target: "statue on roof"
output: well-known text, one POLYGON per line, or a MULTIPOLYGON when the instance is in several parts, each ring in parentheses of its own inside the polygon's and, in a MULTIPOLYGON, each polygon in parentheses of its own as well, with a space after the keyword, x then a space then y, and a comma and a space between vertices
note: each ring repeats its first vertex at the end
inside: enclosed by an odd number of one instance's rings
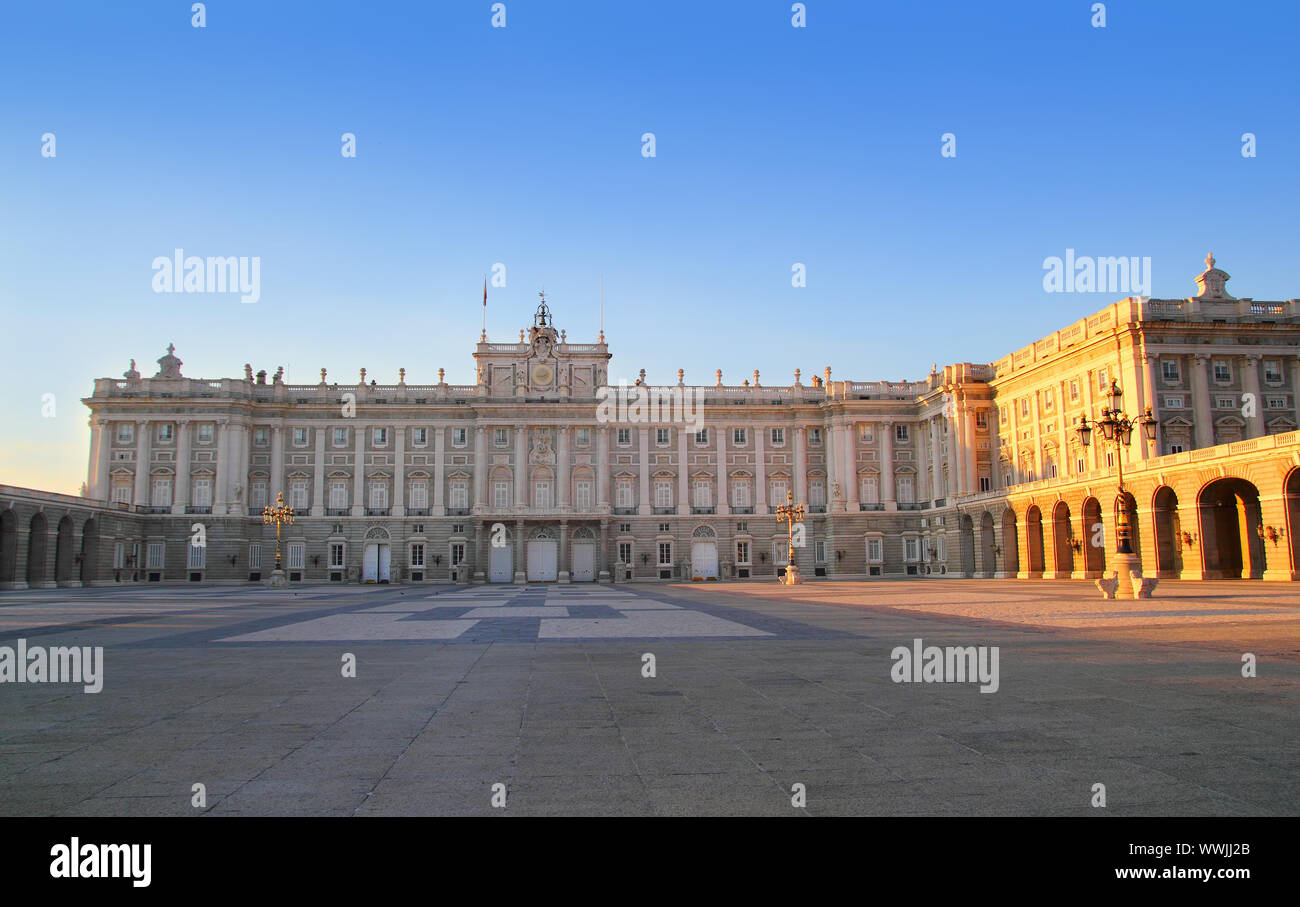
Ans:
POLYGON ((155 378, 176 379, 183 377, 180 370, 183 361, 174 355, 175 345, 169 343, 166 355, 157 360, 160 367, 159 373, 154 376, 155 378))

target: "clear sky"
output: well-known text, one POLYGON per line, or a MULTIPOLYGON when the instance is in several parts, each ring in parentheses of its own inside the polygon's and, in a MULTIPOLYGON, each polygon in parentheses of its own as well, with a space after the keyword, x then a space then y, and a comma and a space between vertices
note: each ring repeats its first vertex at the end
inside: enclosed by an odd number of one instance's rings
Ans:
POLYGON ((1300 295, 1296 226, 1300 132, 1294 50, 1300 3, 1109 2, 1105 28, 1092 27, 1091 1, 807 2, 807 28, 791 27, 791 2, 506 0, 506 28, 492 28, 490 0, 402 3, 209 1, 205 28, 192 28, 190 2, 41 3, 7 5, 0 35, 0 283, 7 392, 0 404, 0 482, 74 493, 85 478, 89 436, 83 404, 95 377, 119 377, 133 356, 147 377, 171 341, 189 376, 214 378, 285 365, 287 381, 354 380, 361 366, 380 382, 435 383, 440 365, 451 383, 472 383, 484 275, 504 263, 507 286, 490 290, 488 337, 516 340, 543 289, 571 341, 595 340, 601 275, 613 381, 646 368, 649 380, 712 384, 716 367, 734 384, 758 370, 773 385, 832 366, 837 379, 919 379, 934 362, 991 361, 1128 293, 1050 294, 1043 290, 1043 259, 1064 254, 1151 257, 1153 296, 1188 296, 1210 250, 1238 296, 1280 300, 1300 295), (262 297, 153 293, 153 260, 178 248, 197 256, 259 256, 262 297), (341 156, 342 133, 356 134, 356 158, 341 156), (806 288, 791 287, 794 263, 807 266, 806 288), (941 156, 942 134, 956 135, 956 157, 941 156), (1256 135, 1257 157, 1242 157, 1244 132, 1256 135), (655 133, 656 157, 642 156, 645 132, 655 133), (42 394, 54 394, 55 415, 42 416, 42 394), (55 135, 55 157, 42 156, 44 134, 55 135))

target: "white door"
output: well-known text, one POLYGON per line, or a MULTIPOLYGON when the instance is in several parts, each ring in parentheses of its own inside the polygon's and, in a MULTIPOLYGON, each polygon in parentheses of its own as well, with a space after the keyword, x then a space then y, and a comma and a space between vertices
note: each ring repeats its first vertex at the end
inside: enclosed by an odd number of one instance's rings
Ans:
POLYGON ((507 544, 503 546, 490 546, 490 564, 489 581, 493 583, 510 583, 513 579, 513 554, 512 545, 507 544))
POLYGON ((557 579, 558 545, 557 540, 535 539, 528 542, 527 553, 527 580, 532 581, 553 581, 557 579))
POLYGON ((363 566, 363 583, 375 583, 378 579, 378 571, 379 559, 378 552, 380 547, 376 544, 367 544, 364 549, 363 566))
POLYGON ((572 580, 576 582, 587 581, 594 581, 595 577, 594 565, 595 559, 595 545, 590 543, 575 543, 572 548, 573 566, 572 580))
POLYGON ((382 544, 378 546, 378 581, 382 583, 388 583, 390 580, 391 546, 387 544, 382 544))
POLYGON ((692 543, 691 569, 692 577, 713 578, 718 578, 718 558, 716 542, 696 542, 692 543))

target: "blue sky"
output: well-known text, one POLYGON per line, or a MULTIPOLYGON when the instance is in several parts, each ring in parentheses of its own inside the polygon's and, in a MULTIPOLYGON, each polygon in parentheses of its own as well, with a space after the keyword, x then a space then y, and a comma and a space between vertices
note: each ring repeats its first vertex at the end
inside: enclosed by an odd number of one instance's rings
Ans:
POLYGON ((289 381, 352 380, 363 365, 377 381, 436 382, 471 383, 484 273, 504 262, 508 286, 490 291, 488 336, 509 341, 529 321, 541 287, 572 341, 595 339, 601 275, 614 381, 645 368, 651 380, 711 383, 717 367, 732 384, 760 369, 764 383, 789 383, 793 369, 865 380, 923 377, 932 362, 991 361, 1126 294, 1046 294, 1042 260, 1055 254, 1150 256, 1154 296, 1189 296, 1207 250, 1234 276, 1229 291, 1263 300, 1297 296, 1297 85, 1292 62, 1300 5, 1290 3, 1110 2, 1105 29, 1091 27, 1091 2, 807 2, 807 29, 791 28, 791 2, 507 2, 506 28, 491 28, 490 1, 410 4, 208 2, 206 29, 191 28, 190 3, 40 3, 9 7, 0 41, 0 292, 11 393, 0 404, 0 482, 74 492, 86 475, 86 396, 94 377, 119 376, 133 356, 147 376, 170 341, 192 377, 221 377, 284 364, 289 381), (189 254, 261 257, 261 300, 246 306, 233 295, 155 295, 150 262, 180 246, 189 254), (357 157, 340 156, 341 133, 357 135, 357 157), (1243 132, 1256 134, 1258 157, 1241 156, 1243 132), (940 156, 941 135, 956 134, 957 157, 940 156), (807 265, 807 287, 791 287, 793 263, 807 265), (656 158, 641 156, 642 133, 656 134, 656 158), (44 133, 56 135, 56 158, 40 155, 44 133), (56 417, 41 417, 43 393, 55 394, 56 417))

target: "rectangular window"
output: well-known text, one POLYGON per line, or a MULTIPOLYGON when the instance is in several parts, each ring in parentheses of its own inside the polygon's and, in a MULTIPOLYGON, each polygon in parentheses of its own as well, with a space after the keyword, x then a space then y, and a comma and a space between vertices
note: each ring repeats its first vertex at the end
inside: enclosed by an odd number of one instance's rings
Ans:
POLYGON ((287 546, 287 565, 289 569, 302 569, 304 565, 305 544, 300 542, 290 542, 287 546))
POLYGON ((826 544, 825 540, 816 540, 814 544, 814 558, 816 563, 825 563, 826 559, 826 544))
POLYGON ((618 523, 619 529, 617 530, 621 533, 627 533, 631 532, 631 523, 618 523))
POLYGON ((540 509, 546 509, 552 507, 551 493, 552 487, 550 481, 536 481, 534 484, 534 507, 540 509))
POLYGON ((733 429, 733 444, 737 446, 744 446, 747 442, 747 431, 743 428, 733 429))
POLYGON ((659 533, 668 533, 670 530, 670 523, 659 523, 659 533))
POLYGON ((191 545, 188 548, 187 568, 195 570, 203 569, 205 565, 205 558, 206 546, 191 545))
POLYGON ((369 486, 369 508, 373 510, 384 510, 388 508, 388 487, 386 482, 372 482, 369 486))
POLYGON ((1178 360, 1161 360, 1162 377, 1166 382, 1177 383, 1180 379, 1180 366, 1178 360))
POLYGON ((1069 383, 1069 398, 1071 403, 1077 403, 1080 398, 1080 386, 1078 380, 1071 380, 1069 383))
POLYGON ((913 476, 909 475, 899 475, 896 480, 897 484, 897 501, 901 504, 910 504, 915 503, 915 484, 913 476))
POLYGON ((409 505, 412 509, 421 510, 428 508, 428 487, 427 482, 421 480, 417 481, 412 481, 410 487, 410 501, 409 505))
POLYGON ((193 505, 200 507, 208 507, 212 506, 212 483, 211 479, 205 477, 194 479, 193 486, 193 505))
POLYGON ((454 428, 452 431, 452 444, 456 447, 464 447, 467 442, 467 429, 463 428, 454 428))
POLYGON ((1104 368, 1096 372, 1098 390, 1104 393, 1110 389, 1110 383, 1108 373, 1104 368))
POLYGON ((711 486, 711 482, 704 480, 698 480, 694 483, 693 490, 693 506, 700 508, 707 508, 712 506, 711 486))
POLYGON ((508 430, 504 428, 498 428, 494 430, 494 445, 497 447, 504 447, 508 445, 509 438, 508 435, 508 430))
POLYGON ((656 443, 660 446, 667 446, 670 442, 670 430, 666 428, 656 428, 656 443))
POLYGON ((333 446, 338 447, 342 447, 347 445, 348 435, 348 430, 345 428, 335 428, 333 431, 333 446))
POLYGON ((250 543, 248 556, 250 569, 257 569, 261 567, 261 543, 250 543))
POLYGON ((347 484, 345 481, 333 481, 330 485, 330 501, 329 505, 330 509, 346 509, 348 505, 347 484))
POLYGON ((619 428, 617 431, 616 444, 623 447, 630 446, 631 442, 631 430, 627 428, 619 428))
POLYGON ((1008 424, 1009 417, 1008 414, 1008 408, 1004 406, 1000 408, 1000 424, 1004 425, 1008 424))
POLYGON ((1048 388, 1043 391, 1045 408, 1050 411, 1054 408, 1054 389, 1048 388))
POLYGON ((864 504, 877 504, 880 502, 879 493, 879 481, 878 476, 872 475, 860 476, 860 502, 864 504))
POLYGON ((772 428, 770 431, 770 441, 773 446, 783 446, 785 442, 784 428, 772 428))
POLYGON ((1029 398, 1025 397, 1020 400, 1020 414, 1022 418, 1029 418, 1030 404, 1029 398))
POLYGON ((173 436, 173 425, 170 423, 162 423, 158 425, 157 435, 157 439, 159 443, 163 444, 172 442, 173 436))
POLYGON ((451 482, 449 487, 450 507, 454 509, 464 509, 468 508, 468 486, 466 482, 462 480, 455 480, 451 482))
POLYGON ((333 568, 340 568, 344 567, 344 552, 345 548, 344 544, 335 542, 329 545, 329 566, 333 568))
POLYGON ((112 499, 114 503, 130 504, 132 499, 132 488, 130 484, 123 482, 115 482, 112 489, 112 499))
POLYGON ((770 482, 770 502, 772 506, 779 506, 787 503, 788 483, 783 479, 777 479, 770 482))
POLYGON ((915 537, 904 537, 904 560, 910 562, 915 562, 920 560, 920 540, 915 537))
POLYGON ((410 567, 424 567, 424 554, 425 548, 424 544, 418 543, 411 544, 410 567))
POLYGON ((250 490, 250 506, 254 508, 262 508, 266 506, 268 502, 267 493, 267 485, 265 481, 260 481, 251 483, 250 490))
POLYGON ((1288 398, 1284 396, 1271 396, 1266 398, 1266 407, 1270 409, 1286 409, 1287 407, 1288 398))
POLYGON ((655 507, 672 507, 672 483, 669 481, 657 481, 655 484, 655 507))
POLYGON ((1265 360, 1262 365, 1265 382, 1272 384, 1282 384, 1282 370, 1279 362, 1275 360, 1265 360))
POLYGON ((618 542, 618 557, 619 561, 625 564, 631 564, 633 556, 633 543, 629 542, 618 542))
POLYGON ((909 441, 909 426, 906 424, 895 424, 895 439, 897 442, 906 443, 909 441))
POLYGON ((458 566, 464 563, 465 559, 465 543, 453 543, 450 548, 451 566, 458 566))
POLYGON ((747 565, 750 563, 750 543, 747 541, 738 541, 736 544, 736 563, 747 565))
POLYGON ((587 447, 590 443, 590 433, 588 428, 578 428, 576 431, 576 445, 580 447, 587 447))
POLYGON ((874 439, 873 425, 866 423, 862 423, 859 427, 860 440, 865 443, 871 443, 874 439))
POLYGON ((751 506, 750 501, 749 484, 748 480, 739 479, 732 482, 732 502, 734 506, 741 507, 747 507, 751 506))
POLYGON ((991 476, 979 476, 979 492, 987 492, 991 491, 991 476))
POLYGON ((1183 444, 1178 442, 1170 442, 1168 445, 1168 453, 1173 454, 1183 452, 1184 448, 1183 444))
POLYGON ((1084 457, 1080 457, 1076 459, 1076 474, 1082 474, 1085 470, 1086 463, 1084 457))
POLYGON ((293 479, 290 485, 290 506, 297 511, 304 511, 309 507, 308 496, 308 483, 306 479, 293 479))
POLYGON ((790 547, 787 540, 774 540, 772 545, 773 549, 773 563, 777 566, 787 566, 789 562, 790 547))
POLYGON ((373 428, 372 442, 374 447, 386 446, 388 437, 387 428, 373 428))
POLYGON ((810 428, 808 431, 808 438, 810 445, 817 446, 821 444, 821 428, 810 428))
POLYGON ((980 410, 975 412, 975 423, 977 428, 982 429, 986 429, 988 426, 988 413, 984 410, 980 410))
POLYGON ((620 508, 629 508, 634 506, 634 494, 632 481, 623 479, 625 480, 619 480, 616 486, 616 506, 620 508))
POLYGON ((870 538, 866 540, 866 553, 868 562, 877 564, 883 562, 883 544, 881 539, 877 538, 870 538))
POLYGON ((210 423, 202 423, 198 426, 197 435, 199 443, 211 443, 213 439, 213 432, 214 426, 210 423))
POLYGON ((500 510, 508 509, 510 506, 510 482, 499 482, 493 483, 493 504, 495 509, 500 510))
POLYGON ((701 429, 695 432, 695 442, 697 446, 703 446, 708 444, 708 429, 701 429))
POLYGON ((1230 364, 1226 362, 1213 362, 1213 368, 1214 380, 1219 383, 1227 383, 1232 380, 1232 376, 1230 364))
POLYGON ((172 481, 168 478, 159 478, 153 480, 153 486, 152 505, 156 507, 167 507, 171 506, 172 500, 172 481))
POLYGON ((146 564, 146 569, 161 569, 164 565, 164 558, 165 546, 163 542, 151 541, 147 545, 146 564))
POLYGON ((121 569, 125 567, 125 546, 123 542, 118 541, 114 543, 113 566, 116 569, 121 569))
POLYGON ((1164 399, 1164 404, 1165 408, 1174 409, 1181 409, 1184 405, 1184 398, 1181 396, 1166 396, 1164 399))
POLYGON ((266 427, 254 428, 253 435, 253 441, 256 446, 267 446, 269 442, 269 431, 266 427))
POLYGON ((415 428, 412 432, 413 445, 421 447, 425 446, 427 443, 427 434, 428 430, 425 428, 415 428))
POLYGON ((117 428, 117 439, 119 443, 130 443, 134 441, 135 424, 131 423, 118 423, 117 428))
POLYGON ((293 444, 296 446, 304 446, 308 444, 308 428, 293 428, 293 444))
POLYGON ((1220 409, 1235 409, 1236 407, 1235 397, 1231 396, 1217 396, 1215 406, 1220 409))
POLYGON ((809 504, 814 507, 824 507, 826 503, 825 484, 822 479, 814 479, 810 481, 809 490, 809 504))
POLYGON ((671 566, 672 562, 672 542, 660 542, 658 545, 658 562, 660 566, 671 566))
POLYGON ((575 506, 578 511, 582 512, 591 510, 593 505, 592 482, 585 480, 576 482, 575 495, 575 506))

